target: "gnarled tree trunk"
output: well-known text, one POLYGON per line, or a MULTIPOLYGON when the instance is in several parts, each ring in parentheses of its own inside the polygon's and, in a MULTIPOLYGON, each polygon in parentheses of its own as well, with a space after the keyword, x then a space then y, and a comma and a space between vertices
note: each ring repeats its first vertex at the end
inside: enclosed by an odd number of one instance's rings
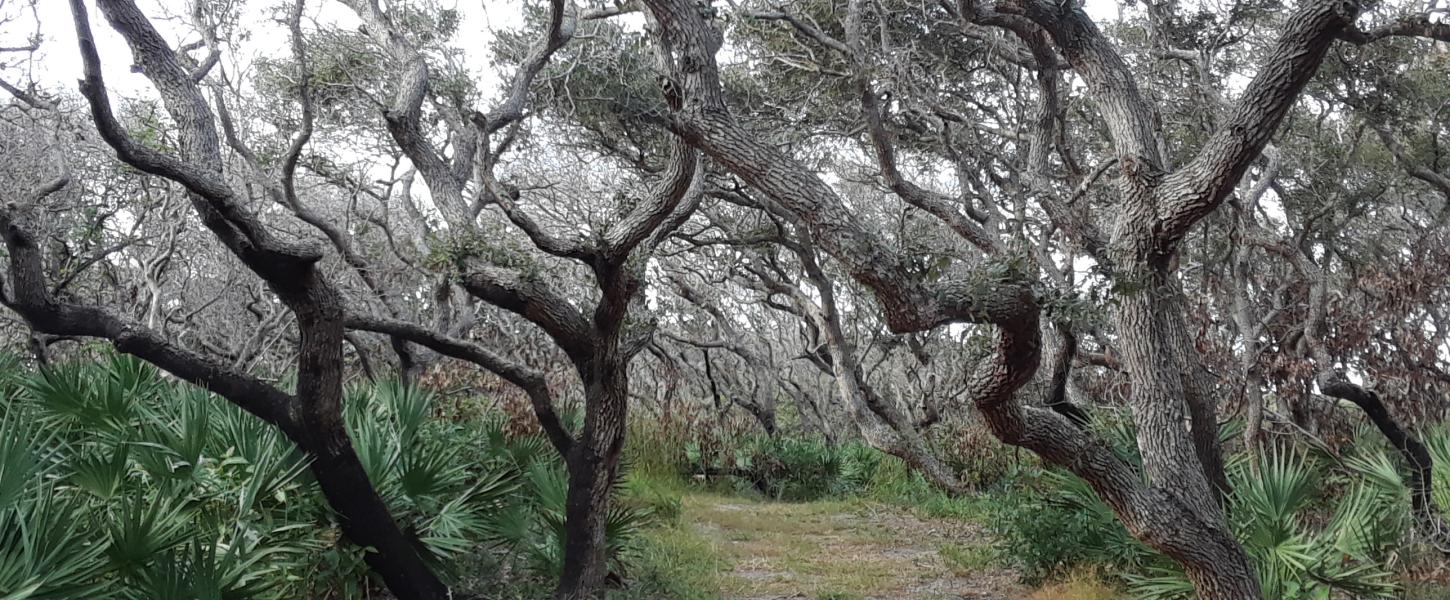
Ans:
MULTIPOLYGON (((98 7, 130 46, 136 63, 155 87, 178 128, 179 157, 151 149, 132 140, 113 115, 85 5, 77 0, 71 2, 85 75, 81 87, 101 136, 124 162, 140 170, 181 184, 201 221, 225 247, 259 277, 296 316, 299 330, 297 394, 288 394, 247 375, 181 349, 141 324, 128 322, 103 311, 60 302, 47 291, 35 247, 18 216, 0 210, 11 254, 11 275, 20 296, 8 303, 39 329, 108 339, 117 347, 193 383, 206 387, 284 431, 313 461, 310 467, 331 507, 337 511, 344 532, 354 543, 371 548, 366 559, 397 597, 407 600, 442 600, 453 595, 425 563, 411 539, 401 530, 363 471, 346 432, 342 415, 343 302, 337 290, 319 271, 320 251, 277 238, 237 201, 239 196, 226 180, 215 118, 193 75, 179 65, 175 53, 132 0, 99 0, 98 7)), ((294 175, 300 153, 311 134, 311 108, 304 106, 303 125, 284 156, 281 180, 268 186, 295 203, 294 175)), ((300 21, 303 4, 298 0, 288 15, 295 48, 300 47, 300 21)))
POLYGON ((561 600, 578 600, 587 598, 601 589, 608 574, 606 528, 611 497, 614 490, 625 437, 628 397, 628 363, 617 358, 617 349, 603 349, 585 370, 585 398, 587 411, 583 430, 566 457, 569 479, 566 512, 566 534, 563 559, 563 572, 554 597, 561 600))

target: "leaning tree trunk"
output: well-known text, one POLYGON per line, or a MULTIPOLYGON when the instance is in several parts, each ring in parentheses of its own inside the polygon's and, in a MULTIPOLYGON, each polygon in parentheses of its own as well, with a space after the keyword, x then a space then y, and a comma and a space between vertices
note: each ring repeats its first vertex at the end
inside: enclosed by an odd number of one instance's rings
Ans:
MULTIPOLYGON (((860 395, 859 399, 852 400, 858 413, 863 402, 870 414, 857 414, 864 437, 876 448, 902 459, 910 469, 919 473, 929 482, 946 493, 955 496, 966 494, 967 488, 947 464, 941 461, 915 426, 898 408, 882 397, 866 381, 859 365, 853 363, 854 376, 846 379, 855 383, 855 392, 848 390, 843 393, 860 395)), ((843 381, 842 386, 850 385, 843 381)))
POLYGON ((1315 381, 1322 393, 1331 397, 1349 401, 1359 407, 1405 461, 1410 470, 1407 485, 1410 489, 1412 516, 1417 527, 1431 545, 1443 554, 1450 555, 1450 527, 1439 513, 1433 498, 1433 459, 1424 445, 1393 418, 1377 393, 1350 382, 1343 372, 1331 368, 1332 358, 1324 342, 1329 292, 1329 276, 1328 265, 1316 269, 1305 260, 1300 260, 1300 269, 1313 278, 1309 296, 1309 307, 1302 340, 1305 352, 1321 369, 1315 381))
MULTIPOLYGON (((138 69, 153 83, 174 123, 179 142, 176 155, 152 149, 131 139, 112 112, 85 3, 72 0, 71 8, 84 69, 81 91, 88 101, 93 124, 122 161, 139 170, 181 184, 202 223, 234 255, 263 280, 296 317, 299 331, 297 394, 290 395, 235 370, 229 370, 184 351, 139 324, 127 323, 101 311, 87 311, 59 303, 45 291, 38 255, 11 272, 26 280, 28 319, 74 329, 86 335, 110 339, 122 352, 133 353, 191 382, 205 386, 283 430, 314 461, 311 468, 353 542, 371 549, 366 559, 401 600, 442 600, 453 595, 423 562, 365 476, 342 424, 342 386, 343 302, 337 290, 318 269, 323 255, 316 248, 279 239, 251 213, 226 177, 215 117, 194 75, 180 65, 175 52, 133 0, 98 0, 96 4, 114 29, 126 39, 138 69), (92 313, 82 322, 54 318, 68 313, 92 313)), ((311 105, 303 105, 303 126, 284 156, 281 178, 271 189, 296 205, 295 172, 302 149, 311 136, 311 105)), ((288 18, 294 45, 299 46, 303 1, 294 2, 288 18)), ((25 255, 33 246, 20 231, 12 231, 6 244, 25 255)))
POLYGON ((1246 554, 1227 528, 1216 492, 1200 459, 1202 444, 1183 428, 1191 423, 1188 387, 1195 385, 1190 372, 1197 364, 1183 364, 1188 353, 1179 344, 1184 341, 1183 314, 1175 297, 1179 292, 1165 263, 1140 265, 1120 275, 1137 284, 1123 292, 1115 318, 1122 341, 1123 364, 1131 382, 1130 402, 1138 428, 1137 439, 1143 462, 1143 470, 1158 497, 1152 500, 1153 506, 1118 506, 1107 489, 1098 491, 1137 537, 1171 556, 1182 565, 1200 598, 1234 600, 1262 598, 1258 578, 1246 554), (1185 511, 1194 516, 1197 531, 1182 531, 1173 514, 1185 511), (1168 543, 1159 536, 1182 537, 1186 544, 1168 543), (1142 515, 1149 528, 1134 522, 1133 514, 1142 515))
MULTIPOLYGON (((723 44, 722 32, 688 0, 644 0, 670 45, 670 64, 685 75, 663 82, 671 103, 671 126, 683 137, 795 217, 856 280, 871 289, 889 326, 894 332, 919 331, 950 322, 992 323, 1000 330, 997 352, 980 363, 971 383, 973 398, 994 433, 1006 443, 1023 446, 1086 479, 1135 537, 1181 564, 1201 599, 1261 598, 1258 579, 1243 548, 1231 536, 1188 429, 1189 402, 1194 402, 1200 437, 1208 432, 1209 396, 1185 344, 1190 340, 1169 265, 1183 237, 1227 198, 1284 118, 1341 31, 1355 22, 1357 3, 1314 0, 1297 9, 1285 22, 1284 32, 1225 120, 1188 162, 1175 169, 1167 163, 1154 113, 1121 56, 1080 8, 1048 2, 1010 3, 1014 14, 998 13, 990 3, 965 3, 961 9, 963 19, 1018 30, 1025 43, 1043 45, 1042 31, 1086 85, 1115 146, 1122 202, 1105 255, 1121 300, 1114 318, 1132 388, 1131 401, 1145 466, 1141 474, 1059 414, 1016 404, 1014 394, 1035 373, 1040 361, 1039 304, 1026 275, 991 286, 960 286, 944 281, 923 282, 903 275, 906 258, 863 227, 832 187, 735 120, 727 107, 715 57, 723 44)), ((943 217, 961 236, 990 251, 983 232, 951 210, 943 217)), ((1102 241, 1093 225, 1083 237, 1102 241)))
POLYGON ((911 418, 892 402, 882 397, 868 381, 860 364, 856 350, 846 338, 835 298, 834 285, 819 264, 811 239, 799 239, 794 249, 808 279, 819 294, 819 307, 792 286, 786 286, 799 308, 820 332, 825 341, 825 356, 814 361, 833 375, 841 398, 862 436, 872 447, 897 457, 939 489, 953 496, 965 493, 966 488, 952 470, 939 459, 911 418))
MULTIPOLYGON (((1182 364, 1183 354, 1177 346, 1183 318, 1178 305, 1174 298, 1177 294, 1166 264, 1146 265, 1119 275, 1134 282, 1134 287, 1121 293, 1115 321, 1121 339, 1122 359, 1132 387, 1129 399, 1137 429, 1137 444, 1142 457, 1145 474, 1153 485, 1174 491, 1181 500, 1208 521, 1222 524, 1223 515, 1202 465, 1196 445, 1184 428, 1190 421, 1185 374, 1196 365, 1182 364)), ((1119 264, 1129 264, 1133 257, 1129 256, 1119 264)))
POLYGON ((854 350, 845 337, 836 308, 832 286, 812 260, 807 262, 807 271, 814 278, 821 297, 821 309, 806 311, 816 319, 825 339, 827 356, 841 397, 863 437, 872 447, 902 459, 911 469, 919 473, 935 486, 951 495, 962 495, 967 489, 953 471, 937 457, 909 417, 893 403, 882 397, 867 380, 854 350))
POLYGON ((1321 391, 1328 396, 1349 401, 1359 407, 1405 461, 1409 469, 1407 486, 1410 491, 1412 516, 1418 530, 1426 537, 1426 541, 1443 554, 1450 555, 1450 526, 1439 513, 1433 498, 1433 460, 1427 448, 1419 440, 1396 421, 1376 393, 1348 381, 1341 372, 1327 371, 1319 375, 1318 384, 1321 391))
POLYGON ((350 541, 365 549, 364 560, 400 600, 441 600, 454 598, 449 589, 422 559, 422 549, 401 529, 368 477, 346 430, 342 409, 344 320, 341 298, 331 286, 325 284, 312 273, 300 280, 300 291, 279 291, 296 316, 300 334, 297 395, 301 403, 301 429, 289 433, 312 459, 310 467, 329 505, 337 514, 341 528, 350 541))
POLYGON ((50 363, 50 357, 48 343, 43 334, 32 329, 27 340, 27 346, 39 367, 44 368, 49 367, 50 363))
POLYGON ((383 581, 390 592, 401 600, 449 600, 457 598, 422 559, 422 550, 414 539, 403 531, 393 518, 386 504, 372 485, 344 430, 340 426, 329 431, 309 432, 305 437, 307 444, 304 449, 312 459, 311 470, 328 504, 337 514, 340 526, 349 541, 365 549, 364 561, 383 581))
MULTIPOLYGON (((768 392, 765 388, 765 370, 762 366, 743 356, 740 358, 746 361, 748 370, 756 376, 756 387, 750 394, 749 399, 738 396, 730 398, 729 402, 742 408, 758 422, 768 437, 774 437, 777 432, 775 402, 767 397, 768 392)), ((718 412, 723 415, 726 399, 717 381, 718 376, 715 370, 709 347, 701 348, 704 368, 711 396, 718 412)))
POLYGON ((1259 338, 1262 329, 1248 295, 1249 278, 1247 254, 1240 248, 1235 248, 1233 264, 1234 284, 1233 292, 1234 320, 1243 348, 1238 358, 1238 371, 1243 381, 1241 388, 1245 417, 1245 429, 1243 433, 1243 442, 1248 452, 1257 454, 1262 433, 1264 408, 1263 377, 1256 365, 1262 348, 1259 338))
POLYGON ((628 387, 628 361, 616 358, 617 349, 596 354, 596 358, 585 370, 586 418, 583 431, 571 448, 566 460, 569 473, 562 576, 555 592, 555 598, 561 600, 577 600, 591 597, 603 585, 608 574, 606 529, 611 496, 614 489, 626 430, 628 387))
POLYGON ((1221 503, 1231 490, 1227 477, 1218 423, 1218 403, 1214 388, 1214 378, 1203 365, 1201 356, 1196 348, 1186 320, 1188 298, 1175 280, 1168 299, 1160 309, 1164 312, 1165 322, 1171 325, 1176 342, 1174 346, 1178 354, 1178 362, 1182 365, 1184 396, 1189 415, 1190 437, 1203 472, 1215 493, 1215 498, 1221 503))

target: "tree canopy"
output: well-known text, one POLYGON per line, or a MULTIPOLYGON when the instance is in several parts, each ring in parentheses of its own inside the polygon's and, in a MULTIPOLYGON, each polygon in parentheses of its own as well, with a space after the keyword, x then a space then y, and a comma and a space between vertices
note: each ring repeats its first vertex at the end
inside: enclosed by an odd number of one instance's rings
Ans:
POLYGON ((41 368, 91 351, 94 339, 214 393, 273 427, 298 447, 343 532, 397 598, 450 598, 446 576, 368 469, 370 457, 346 424, 345 382, 391 376, 433 389, 480 388, 529 413, 568 473, 557 598, 591 597, 610 577, 608 529, 630 422, 688 414, 743 417, 763 435, 865 441, 952 495, 975 490, 943 456, 941 431, 966 421, 1082 480, 1136 540, 1171 560, 1201 598, 1256 598, 1275 593, 1235 533, 1239 506, 1225 455, 1265 453, 1285 436, 1327 445, 1367 418, 1401 460, 1417 536, 1450 552, 1450 533, 1434 500, 1433 458, 1418 432, 1445 419, 1450 371, 1446 293, 1450 277, 1450 10, 1435 1, 1274 0, 1101 2, 868 0, 550 0, 485 10, 516 11, 516 26, 480 34, 475 7, 421 0, 200 1, 70 0, 68 12, 35 0, 1 0, 0 5, 0 181, 4 181, 3 343, 41 368), (1094 415, 1127 413, 1135 451, 1125 457, 1094 415), (82 65, 79 87, 47 72, 64 57, 82 65), (130 56, 100 52, 97 37, 117 35, 130 56), (148 85, 135 94, 118 91, 128 68, 148 85))

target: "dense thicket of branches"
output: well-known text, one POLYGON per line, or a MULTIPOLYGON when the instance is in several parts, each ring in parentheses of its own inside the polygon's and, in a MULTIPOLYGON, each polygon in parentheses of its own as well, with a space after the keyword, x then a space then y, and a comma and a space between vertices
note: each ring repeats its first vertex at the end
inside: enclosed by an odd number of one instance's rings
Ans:
POLYGON ((374 548, 367 561, 398 598, 446 598, 451 594, 370 485, 341 423, 342 381, 349 373, 451 383, 476 366, 497 392, 526 402, 570 470, 562 599, 589 596, 605 581, 604 527, 630 412, 658 415, 682 407, 747 414, 765 434, 799 430, 834 440, 859 436, 953 493, 971 493, 935 452, 931 434, 942 422, 981 417, 996 435, 1084 478, 1137 538, 1181 564, 1202 598, 1258 598, 1258 578, 1226 524, 1223 442, 1255 449, 1271 435, 1329 436, 1362 412, 1405 457, 1421 529, 1450 550, 1430 502, 1429 457, 1414 431, 1444 417, 1450 365, 1445 307, 1450 211, 1450 18, 1433 0, 1363 4, 1340 0, 1127 3, 1109 24, 1072 2, 888 0, 541 2, 528 5, 522 28, 494 36, 494 65, 473 64, 478 37, 459 30, 460 14, 429 1, 289 0, 281 8, 230 0, 140 6, 133 0, 70 0, 70 22, 40 22, 34 2, 3 0, 0 130, 6 343, 43 365, 76 341, 94 337, 209 389, 279 428, 312 458, 311 468, 353 542, 374 548), (1092 432, 1084 405, 1126 406, 1135 422, 1142 468, 1124 461, 1092 432), (46 60, 76 55, 85 73, 78 89, 46 78, 46 60), (129 64, 150 86, 125 98, 108 81, 129 64), (132 56, 101 56, 94 40, 116 33, 132 56), (583 406, 583 428, 572 432, 558 416, 565 406, 583 406), (1242 439, 1221 441, 1219 423, 1243 420, 1242 439))

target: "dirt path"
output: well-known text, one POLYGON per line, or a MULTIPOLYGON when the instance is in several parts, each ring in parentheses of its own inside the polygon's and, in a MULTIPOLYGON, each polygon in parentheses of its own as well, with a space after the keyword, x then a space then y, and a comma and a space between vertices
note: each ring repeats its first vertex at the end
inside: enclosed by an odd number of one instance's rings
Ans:
POLYGON ((734 568, 724 574, 722 595, 729 600, 868 600, 1013 599, 1029 597, 1029 591, 1017 584, 1015 573, 991 564, 986 532, 973 524, 923 520, 897 509, 856 503, 822 502, 797 504, 747 501, 738 498, 692 495, 685 498, 685 521, 720 547, 734 568))

